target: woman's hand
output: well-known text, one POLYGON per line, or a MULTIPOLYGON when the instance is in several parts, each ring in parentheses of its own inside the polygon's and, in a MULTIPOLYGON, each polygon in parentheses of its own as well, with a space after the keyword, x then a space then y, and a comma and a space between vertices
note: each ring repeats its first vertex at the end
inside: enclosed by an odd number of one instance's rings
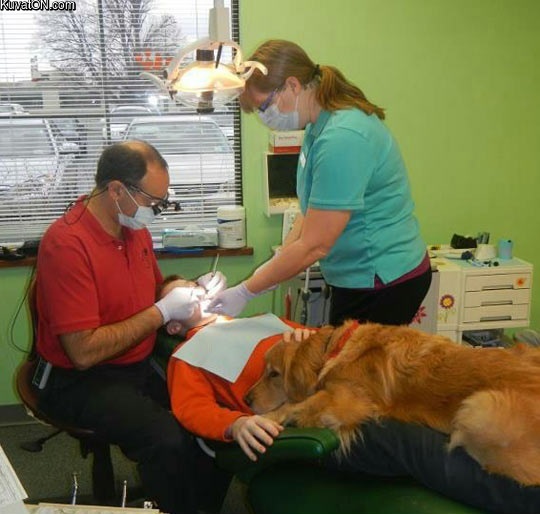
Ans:
POLYGON ((227 287, 227 279, 225 275, 219 271, 214 272, 210 272, 203 275, 197 279, 197 284, 202 287, 206 290, 206 298, 210 299, 226 289, 227 287))
POLYGON ((316 332, 315 331, 307 328, 295 328, 294 331, 288 331, 283 333, 283 337, 284 341, 288 343, 292 339, 297 342, 301 342, 306 339, 316 332))
POLYGON ((216 295, 205 308, 206 312, 219 314, 234 317, 241 313, 249 301, 259 295, 261 293, 252 293, 247 287, 245 282, 244 282, 227 289, 216 295))
POLYGON ((256 415, 244 416, 236 419, 229 428, 230 433, 232 437, 240 446, 249 459, 253 461, 257 461, 257 456, 255 452, 262 453, 266 453, 266 447, 272 444, 274 439, 283 430, 282 426, 275 422, 262 416, 256 415))

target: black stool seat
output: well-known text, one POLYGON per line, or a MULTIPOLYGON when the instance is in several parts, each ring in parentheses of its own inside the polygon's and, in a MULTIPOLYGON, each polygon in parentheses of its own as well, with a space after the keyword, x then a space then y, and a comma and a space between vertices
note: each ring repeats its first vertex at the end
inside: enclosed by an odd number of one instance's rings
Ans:
POLYGON ((38 359, 24 361, 18 369, 16 375, 16 387, 19 397, 30 415, 40 421, 57 429, 57 433, 64 432, 79 441, 82 455, 86 458, 89 454, 93 454, 92 477, 93 496, 102 505, 112 504, 115 499, 115 490, 114 475, 111 458, 109 443, 100 439, 93 430, 68 425, 52 418, 40 410, 38 406, 38 396, 35 389, 32 385, 32 380, 38 363, 38 359))

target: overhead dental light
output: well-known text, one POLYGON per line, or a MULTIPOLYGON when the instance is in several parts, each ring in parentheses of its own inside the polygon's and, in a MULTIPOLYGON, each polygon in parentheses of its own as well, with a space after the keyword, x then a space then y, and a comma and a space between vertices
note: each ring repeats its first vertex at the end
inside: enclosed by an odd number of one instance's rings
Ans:
POLYGON ((229 9, 224 7, 223 0, 214 0, 214 7, 210 9, 209 22, 209 37, 195 42, 181 49, 171 61, 165 71, 163 79, 145 71, 141 74, 149 79, 168 92, 170 96, 180 103, 193 108, 202 113, 208 113, 213 111, 215 107, 223 106, 238 97, 244 88, 245 82, 256 68, 264 74, 268 74, 265 66, 258 62, 242 60, 242 52, 238 44, 231 40, 229 21, 229 9), (231 63, 222 62, 222 50, 226 45, 233 49, 234 56, 231 63), (191 56, 191 63, 187 62, 191 56))

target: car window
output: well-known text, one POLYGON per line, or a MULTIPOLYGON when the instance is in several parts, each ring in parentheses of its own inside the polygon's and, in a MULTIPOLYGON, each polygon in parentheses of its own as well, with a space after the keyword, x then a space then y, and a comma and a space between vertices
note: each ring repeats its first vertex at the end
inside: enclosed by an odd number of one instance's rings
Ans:
POLYGON ((185 122, 179 123, 160 122, 158 123, 148 123, 132 124, 127 133, 127 138, 143 140, 153 145, 163 154, 221 153, 232 151, 227 139, 218 126, 212 123, 185 122))
POLYGON ((54 151, 49 134, 45 126, 35 125, 37 126, 21 126, 7 125, 0 128, 0 154, 4 156, 29 157, 37 155, 53 155, 54 151))
POLYGON ((125 107, 121 107, 115 108, 111 111, 111 115, 114 116, 132 115, 149 114, 151 113, 151 110, 144 107, 127 106, 125 107))

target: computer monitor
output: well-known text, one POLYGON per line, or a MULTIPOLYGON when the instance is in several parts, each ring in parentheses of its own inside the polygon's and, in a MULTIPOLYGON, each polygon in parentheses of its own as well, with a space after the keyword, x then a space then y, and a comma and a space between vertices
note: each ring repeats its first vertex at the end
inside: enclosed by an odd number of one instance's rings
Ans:
POLYGON ((273 153, 267 152, 265 158, 265 170, 266 178, 265 182, 267 205, 267 215, 282 213, 291 206, 298 203, 296 191, 296 183, 297 169, 299 153, 273 153))

